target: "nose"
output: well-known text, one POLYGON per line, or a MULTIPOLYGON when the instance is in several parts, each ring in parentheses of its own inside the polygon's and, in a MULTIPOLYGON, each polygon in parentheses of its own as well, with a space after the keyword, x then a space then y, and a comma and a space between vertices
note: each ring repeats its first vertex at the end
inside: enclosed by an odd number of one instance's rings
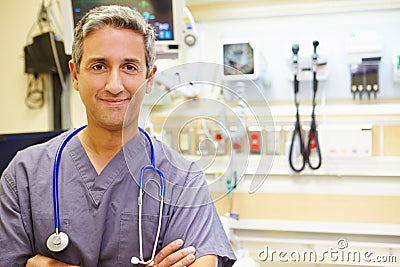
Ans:
POLYGON ((105 90, 111 93, 116 95, 117 94, 124 90, 121 75, 118 69, 112 69, 109 73, 107 80, 106 87, 105 85, 105 90))

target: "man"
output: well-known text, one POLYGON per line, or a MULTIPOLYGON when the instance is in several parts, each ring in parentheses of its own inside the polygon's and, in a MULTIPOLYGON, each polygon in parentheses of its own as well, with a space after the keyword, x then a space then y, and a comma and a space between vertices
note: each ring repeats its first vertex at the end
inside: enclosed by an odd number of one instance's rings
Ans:
MULTIPOLYGON (((70 241, 68 246, 60 252, 51 252, 46 245, 47 238, 54 232, 54 220, 52 182, 53 161, 57 150, 68 133, 63 134, 44 144, 35 146, 18 153, 2 175, 0 187, 0 266, 114 266, 131 266, 132 257, 152 259, 152 249, 157 234, 160 202, 158 196, 151 193, 152 184, 160 179, 146 172, 145 195, 143 202, 143 214, 138 215, 138 181, 141 168, 150 164, 152 152, 150 142, 138 129, 138 116, 143 95, 150 92, 151 80, 156 72, 154 49, 154 31, 136 11, 118 6, 94 8, 79 22, 75 30, 72 56, 72 60, 69 64, 74 88, 78 91, 85 106, 88 126, 66 143, 59 167, 58 183, 60 230, 68 234, 70 241), (143 258, 140 250, 139 230, 143 236, 143 258), (140 230, 138 225, 139 217, 143 223, 140 230)), ((235 259, 206 187, 204 176, 195 165, 157 141, 153 141, 157 168, 164 172, 166 197, 162 215, 162 223, 157 244, 157 254, 150 266, 231 266, 235 259)))

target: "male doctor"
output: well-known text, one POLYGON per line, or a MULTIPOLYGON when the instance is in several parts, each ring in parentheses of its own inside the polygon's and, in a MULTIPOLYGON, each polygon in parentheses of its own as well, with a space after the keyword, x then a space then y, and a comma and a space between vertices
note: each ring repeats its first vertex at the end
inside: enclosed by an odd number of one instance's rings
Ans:
MULTIPOLYGON (((149 141, 138 129, 138 121, 140 106, 144 94, 150 92, 151 80, 156 72, 155 61, 155 36, 152 28, 140 14, 128 8, 119 6, 102 6, 89 11, 78 24, 75 30, 71 61, 69 65, 74 87, 85 104, 88 126, 67 142, 61 158, 58 185, 61 231, 67 233, 70 241, 68 246, 60 252, 52 252, 46 245, 47 238, 54 232, 54 220, 52 182, 53 161, 58 148, 68 133, 64 133, 44 144, 34 146, 18 153, 2 175, 0 182, 0 267, 17 266, 132 266, 131 257, 140 255, 138 217, 138 179, 141 168, 149 164, 151 152, 149 141)), ((232 266, 235 258, 211 199, 203 174, 196 166, 160 142, 152 139, 157 167, 164 173, 166 195, 156 256, 148 266, 203 266, 232 266)), ((158 225, 159 199, 150 194, 145 194, 141 219, 143 223, 143 258, 152 259, 152 250, 158 225)), ((151 180, 145 183, 151 188, 151 180)))

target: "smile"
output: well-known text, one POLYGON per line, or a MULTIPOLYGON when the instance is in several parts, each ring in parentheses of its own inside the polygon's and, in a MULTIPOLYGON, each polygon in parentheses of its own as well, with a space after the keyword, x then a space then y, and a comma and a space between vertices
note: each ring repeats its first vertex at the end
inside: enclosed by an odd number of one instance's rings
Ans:
POLYGON ((130 101, 128 100, 130 99, 99 99, 103 102, 104 102, 109 105, 116 106, 122 105, 130 101))

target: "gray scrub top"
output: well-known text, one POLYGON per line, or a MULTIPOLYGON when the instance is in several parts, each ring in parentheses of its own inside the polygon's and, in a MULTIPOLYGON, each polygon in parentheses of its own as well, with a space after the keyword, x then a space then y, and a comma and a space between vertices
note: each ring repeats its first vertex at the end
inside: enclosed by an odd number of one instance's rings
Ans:
MULTIPOLYGON (((139 257, 138 216, 138 184, 141 167, 150 164, 150 146, 144 134, 137 134, 111 161, 98 176, 78 138, 74 136, 67 144, 62 154, 59 175, 60 231, 67 233, 70 239, 70 244, 64 251, 57 253, 50 252, 46 246, 46 240, 54 231, 54 223, 52 177, 54 157, 59 145, 66 135, 66 132, 44 144, 34 146, 18 153, 2 175, 0 182, 0 267, 24 266, 28 259, 38 253, 70 264, 84 266, 134 266, 129 262, 133 256, 139 257)), ((196 257, 211 254, 218 255, 218 266, 232 266, 235 260, 235 256, 224 231, 209 193, 203 174, 194 163, 188 161, 161 142, 154 140, 156 166, 165 174, 165 195, 161 230, 156 252, 179 237, 184 240, 184 248, 191 245, 196 248, 196 257)), ((159 198, 159 178, 150 171, 146 171, 144 180, 145 190, 142 219, 144 260, 150 259, 158 224, 159 198)))

